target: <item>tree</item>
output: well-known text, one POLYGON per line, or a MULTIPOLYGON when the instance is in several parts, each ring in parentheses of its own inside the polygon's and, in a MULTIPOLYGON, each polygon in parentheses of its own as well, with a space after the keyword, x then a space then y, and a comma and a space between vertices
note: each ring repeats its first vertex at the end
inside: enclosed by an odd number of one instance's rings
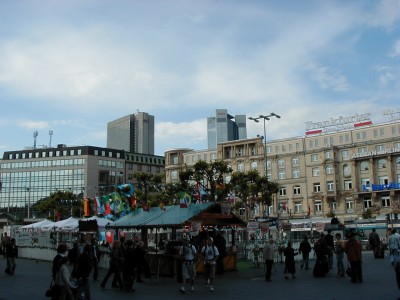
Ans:
POLYGON ((193 180, 198 184, 204 188, 208 193, 208 200, 220 202, 224 200, 229 192, 229 188, 225 185, 224 180, 224 176, 228 174, 232 173, 232 170, 226 162, 221 160, 208 163, 204 161, 200 160, 193 167, 193 180))
POLYGON ((278 192, 279 188, 278 184, 275 182, 270 182, 266 176, 260 176, 257 170, 253 170, 246 172, 234 172, 231 177, 230 184, 231 187, 234 191, 236 196, 242 200, 241 205, 237 205, 236 208, 244 208, 246 212, 246 219, 248 220, 249 216, 248 211, 254 208, 255 204, 263 204, 267 206, 267 212, 269 211, 269 207, 272 203, 272 196, 278 192))
POLYGON ((35 203, 34 208, 42 214, 54 214, 54 219, 56 219, 55 215, 59 215, 59 219, 64 219, 70 216, 80 217, 81 211, 83 207, 83 203, 82 198, 75 194, 69 191, 57 191, 51 194, 47 197, 42 199, 35 203))

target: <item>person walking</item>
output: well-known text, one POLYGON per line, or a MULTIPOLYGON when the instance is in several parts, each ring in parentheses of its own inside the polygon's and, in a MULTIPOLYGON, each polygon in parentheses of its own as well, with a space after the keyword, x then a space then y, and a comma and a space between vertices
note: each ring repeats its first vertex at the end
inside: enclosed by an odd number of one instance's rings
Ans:
POLYGON ((79 245, 78 241, 77 241, 73 243, 72 249, 69 250, 67 255, 69 260, 69 264, 72 265, 71 277, 75 279, 77 279, 77 273, 79 257, 80 256, 79 245))
POLYGON ((116 282, 117 283, 121 290, 123 290, 123 282, 121 276, 121 272, 123 261, 123 254, 121 248, 121 243, 119 240, 115 240, 113 244, 110 255, 110 259, 108 272, 104 278, 101 283, 101 288, 105 289, 108 279, 114 274, 116 282))
POLYGON ((135 250, 136 263, 137 263, 136 267, 137 267, 136 281, 139 283, 143 283, 144 281, 142 278, 143 274, 145 277, 148 270, 148 263, 146 257, 146 251, 145 246, 143 241, 138 241, 135 250))
POLYGON ((335 246, 335 250, 337 265, 337 278, 344 277, 345 271, 343 262, 345 250, 345 244, 343 240, 341 239, 341 235, 340 233, 336 233, 335 235, 336 241, 335 246))
POLYGON ((131 240, 127 240, 125 243, 125 252, 123 276, 125 290, 128 292, 133 292, 135 291, 134 286, 135 277, 136 265, 137 265, 134 247, 134 242, 131 240))
POLYGON ((398 259, 398 257, 400 246, 400 240, 399 236, 396 231, 396 229, 392 229, 391 231, 391 235, 389 236, 388 243, 390 254, 390 261, 392 265, 393 267, 398 259))
POLYGON ((201 255, 202 255, 204 259, 204 263, 206 282, 206 286, 210 288, 209 289, 212 293, 214 290, 214 283, 216 268, 216 262, 218 258, 219 254, 218 249, 213 244, 213 239, 212 237, 208 237, 206 244, 202 249, 201 251, 201 255))
POLYGON ((223 274, 224 272, 224 258, 226 255, 226 241, 224 237, 222 232, 219 232, 215 238, 214 243, 215 246, 217 247, 219 254, 216 264, 216 274, 223 274))
POLYGON ((91 241, 91 256, 93 272, 93 279, 94 281, 98 281, 98 264, 100 260, 101 254, 101 252, 99 248, 98 241, 95 237, 91 241))
POLYGON ((5 250, 5 256, 7 260, 7 267, 6 272, 10 275, 14 275, 16 267, 16 258, 18 258, 18 248, 16 244, 16 240, 13 238, 9 241, 11 242, 7 244, 5 250))
POLYGON ((7 231, 6 233, 5 231, 1 239, 1 247, 3 255, 3 256, 5 259, 6 247, 10 242, 11 239, 9 235, 8 237, 7 231))
POLYGON ((76 277, 78 280, 78 293, 79 299, 91 300, 91 295, 90 291, 89 278, 91 272, 92 266, 92 250, 90 244, 84 244, 83 251, 78 260, 78 265, 76 273, 76 277))
POLYGON ((58 261, 57 265, 55 271, 56 269, 54 284, 55 296, 51 299, 56 300, 66 300, 75 299, 75 295, 73 291, 77 288, 70 280, 71 275, 70 274, 67 265, 68 261, 68 257, 62 256, 56 261, 58 261))
POLYGON ((181 247, 179 252, 182 259, 182 285, 179 290, 182 293, 186 293, 185 285, 188 283, 190 284, 190 291, 195 292, 194 283, 196 275, 196 259, 197 251, 194 245, 191 244, 190 236, 186 236, 183 241, 183 246, 181 247))
POLYGON ((299 249, 299 253, 303 254, 302 255, 302 258, 301 269, 305 268, 305 270, 308 270, 309 268, 309 255, 312 249, 311 246, 311 244, 309 243, 307 235, 304 235, 303 241, 300 244, 299 249))
POLYGON ((379 256, 380 246, 380 240, 379 236, 376 232, 375 228, 374 227, 369 235, 369 240, 368 238, 369 244, 369 245, 373 253, 375 258, 376 258, 379 256))
POLYGON ((330 271, 333 267, 333 261, 334 245, 334 237, 332 236, 331 229, 329 229, 328 228, 327 233, 324 238, 325 238, 327 245, 328 267, 330 271))
POLYGON ((292 275, 292 279, 294 279, 296 278, 295 273, 296 273, 295 264, 295 255, 297 254, 292 247, 292 242, 290 241, 289 240, 287 246, 284 250, 285 262, 284 277, 286 280, 290 278, 287 275, 288 273, 292 275))
POLYGON ((68 260, 67 254, 68 248, 68 246, 64 243, 60 244, 59 244, 57 248, 57 253, 53 259, 52 264, 52 276, 53 280, 55 280, 57 271, 59 270, 59 263, 62 257, 67 257, 68 260))
POLYGON ((263 254, 265 263, 266 270, 265 277, 265 281, 271 282, 272 281, 271 277, 271 273, 274 260, 274 241, 273 239, 269 239, 268 243, 264 246, 263 250, 263 254))
POLYGON ((328 261, 328 248, 327 243, 324 237, 325 236, 323 232, 320 233, 320 237, 314 244, 314 252, 316 256, 316 260, 315 265, 313 271, 313 275, 316 277, 323 277, 329 272, 328 261))
POLYGON ((350 234, 349 232, 347 243, 346 241, 345 251, 347 255, 348 260, 350 264, 352 272, 351 281, 353 283, 360 282, 360 284, 363 280, 362 271, 362 247, 361 242, 357 239, 355 238, 356 234, 355 232, 351 232, 350 234))

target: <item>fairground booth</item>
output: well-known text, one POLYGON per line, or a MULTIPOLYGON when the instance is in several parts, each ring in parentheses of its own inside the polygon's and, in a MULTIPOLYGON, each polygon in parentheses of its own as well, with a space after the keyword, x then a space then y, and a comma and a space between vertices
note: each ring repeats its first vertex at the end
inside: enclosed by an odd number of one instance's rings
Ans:
MULTIPOLYGON (((236 270, 235 232, 239 228, 245 227, 245 223, 233 214, 223 205, 212 202, 204 203, 191 204, 183 208, 179 205, 161 207, 152 207, 147 210, 140 208, 134 211, 106 227, 106 238, 109 243, 113 240, 122 236, 126 239, 141 239, 145 244, 148 250, 147 257, 151 273, 157 276, 179 276, 181 261, 179 254, 179 250, 182 245, 182 239, 187 235, 191 236, 192 244, 200 251, 208 236, 214 237, 218 234, 222 234, 226 241, 225 245, 227 254, 224 259, 225 271, 236 270)), ((203 260, 199 257, 197 264, 197 272, 203 273, 203 260)))

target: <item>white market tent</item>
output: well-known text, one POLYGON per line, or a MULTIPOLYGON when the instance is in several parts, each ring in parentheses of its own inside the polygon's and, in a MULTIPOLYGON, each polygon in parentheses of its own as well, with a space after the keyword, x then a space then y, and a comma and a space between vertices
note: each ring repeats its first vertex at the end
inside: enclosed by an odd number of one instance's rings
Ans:
POLYGON ((37 224, 39 225, 35 228, 41 228, 44 230, 61 230, 74 231, 79 229, 79 221, 95 220, 97 222, 99 229, 105 229, 103 228, 112 222, 108 219, 102 218, 96 217, 98 216, 93 216, 93 217, 81 219, 72 217, 70 217, 67 219, 56 222, 43 223, 42 225, 37 224))
POLYGON ((34 229, 38 229, 42 228, 46 226, 54 226, 54 222, 50 220, 46 219, 35 223, 29 224, 21 227, 22 230, 34 229))

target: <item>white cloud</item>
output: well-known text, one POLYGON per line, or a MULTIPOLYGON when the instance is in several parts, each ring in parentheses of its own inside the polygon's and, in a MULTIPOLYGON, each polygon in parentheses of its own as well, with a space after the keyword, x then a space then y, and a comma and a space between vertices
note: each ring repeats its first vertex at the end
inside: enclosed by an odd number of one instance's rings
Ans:
POLYGON ((394 45, 391 54, 390 52, 390 57, 394 58, 399 57, 400 57, 400 40, 396 41, 394 45))
POLYGON ((371 24, 375 26, 383 26, 389 28, 396 26, 396 24, 400 19, 400 0, 382 0, 371 3, 376 3, 376 9, 372 13, 372 14, 366 17, 366 21, 371 24))
POLYGON ((20 127, 27 129, 44 129, 49 128, 49 125, 47 121, 33 121, 24 119, 20 119, 18 120, 17 121, 17 125, 20 127))
POLYGON ((172 122, 161 122, 156 124, 155 133, 155 143, 164 145, 164 151, 171 149, 178 148, 193 148, 197 150, 198 145, 205 145, 201 148, 203 149, 207 148, 207 124, 206 119, 198 119, 191 122, 174 123, 172 122))
POLYGON ((349 90, 350 86, 348 82, 346 76, 342 75, 340 71, 334 70, 332 68, 312 63, 306 66, 307 70, 311 71, 311 76, 314 80, 318 82, 321 88, 325 90, 327 89, 331 89, 335 91, 342 92, 349 90))

